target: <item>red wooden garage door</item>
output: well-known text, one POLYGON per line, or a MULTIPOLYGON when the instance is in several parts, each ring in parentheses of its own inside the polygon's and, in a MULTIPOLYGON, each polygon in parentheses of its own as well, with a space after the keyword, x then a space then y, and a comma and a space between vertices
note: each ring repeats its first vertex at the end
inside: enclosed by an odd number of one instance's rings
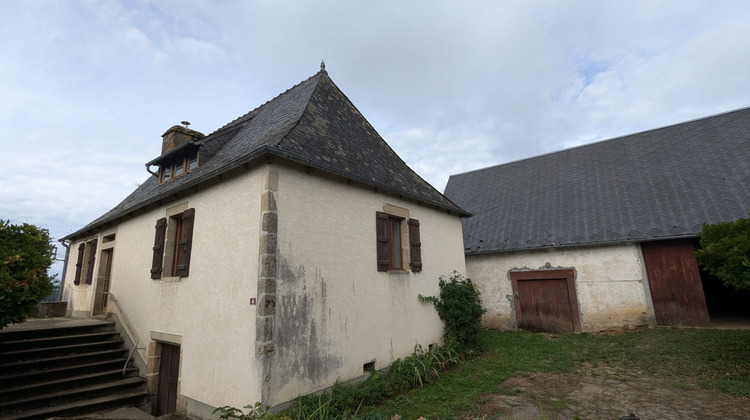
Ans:
POLYGON ((581 328, 574 282, 574 272, 571 268, 564 270, 543 270, 514 272, 510 273, 513 289, 517 324, 519 328, 535 331, 565 333, 580 331, 581 328))
POLYGON ((709 319, 699 269, 693 255, 694 249, 692 239, 683 240, 671 240, 641 243, 642 251, 657 325, 709 326, 709 319))

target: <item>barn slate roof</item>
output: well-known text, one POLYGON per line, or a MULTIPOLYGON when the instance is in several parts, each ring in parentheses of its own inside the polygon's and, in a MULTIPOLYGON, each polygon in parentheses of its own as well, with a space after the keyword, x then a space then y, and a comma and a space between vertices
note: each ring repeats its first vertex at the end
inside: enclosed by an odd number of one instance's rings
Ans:
POLYGON ((747 216, 750 208, 750 107, 735 111, 491 167, 451 176, 445 190, 445 196, 474 215, 463 220, 464 247, 467 254, 473 254, 608 243, 633 242, 696 236, 704 224, 731 221, 747 216))
MULTIPOLYGON (((352 181, 461 215, 468 214, 414 172, 388 145, 330 78, 322 65, 319 72, 257 108, 223 126, 211 134, 195 141, 200 149, 200 164, 198 168, 174 180, 159 184, 156 176, 151 176, 132 193, 111 210, 79 230, 62 239, 69 240, 84 235, 146 206, 186 194, 227 172, 271 156, 299 163, 311 168, 340 176, 352 181)), ((158 157, 148 164, 160 162, 158 157)))

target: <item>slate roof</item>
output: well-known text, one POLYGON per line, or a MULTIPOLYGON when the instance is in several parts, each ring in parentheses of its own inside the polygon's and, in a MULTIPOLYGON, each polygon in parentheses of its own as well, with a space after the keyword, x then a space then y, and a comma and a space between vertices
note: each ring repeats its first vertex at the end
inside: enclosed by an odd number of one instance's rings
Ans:
POLYGON ((200 148, 200 164, 197 169, 176 179, 159 185, 156 176, 150 177, 125 199, 111 210, 78 231, 62 239, 69 240, 86 234, 146 206, 183 194, 226 172, 269 155, 292 161, 369 186, 461 215, 467 214, 409 168, 403 160, 394 152, 333 82, 323 67, 321 71, 250 112, 236 119, 196 142, 200 148))
POLYGON ((704 224, 735 220, 747 216, 750 208, 750 107, 718 115, 461 174, 451 176, 444 192, 452 201, 474 215, 463 220, 464 247, 467 254, 535 249, 551 247, 652 240, 696 236, 704 224))

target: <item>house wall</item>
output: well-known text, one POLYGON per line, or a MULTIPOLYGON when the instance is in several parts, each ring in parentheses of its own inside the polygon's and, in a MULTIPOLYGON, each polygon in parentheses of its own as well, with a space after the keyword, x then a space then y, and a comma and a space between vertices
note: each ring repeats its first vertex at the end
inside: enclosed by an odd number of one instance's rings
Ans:
POLYGON ((432 305, 419 302, 417 295, 438 295, 438 276, 450 274, 454 270, 465 273, 460 218, 429 206, 423 206, 359 186, 347 185, 345 180, 306 173, 302 170, 273 164, 278 173, 278 243, 275 327, 275 348, 268 379, 272 390, 269 401, 272 406, 333 385, 337 380, 344 381, 362 376, 364 364, 373 362, 376 369, 385 367, 395 360, 411 354, 417 344, 427 348, 430 344, 439 343, 442 333, 442 323, 432 305), (378 272, 376 249, 376 211, 382 211, 389 205, 407 209, 408 217, 420 220, 423 272, 378 272))
MULTIPOLYGON (((262 400, 272 406, 289 402, 298 396, 325 389, 340 381, 362 377, 364 365, 372 363, 376 370, 412 353, 416 345, 439 344, 443 326, 431 304, 418 302, 418 295, 438 295, 438 276, 466 271, 462 245, 461 222, 459 216, 388 195, 332 177, 277 163, 264 165, 200 191, 183 200, 172 202, 120 223, 103 233, 116 235, 110 288, 118 303, 110 303, 108 311, 120 313, 120 307, 135 333, 141 358, 147 362, 146 372, 152 394, 156 393, 160 343, 181 345, 178 409, 198 417, 206 417, 213 407, 228 405, 239 407, 262 400), (423 272, 400 271, 377 272, 376 211, 393 210, 419 221, 423 272), (195 219, 189 277, 152 280, 150 274, 156 220, 194 207, 195 219), (259 285, 261 236, 268 232, 260 211, 269 207, 260 200, 268 191, 268 179, 279 180, 272 190, 278 213, 272 351, 265 353, 257 346, 264 331, 257 333, 256 319, 263 302, 259 285)), ((82 317, 92 316, 96 284, 74 286, 72 280, 66 282, 72 314, 82 317)), ((71 245, 71 260, 66 277, 73 280, 78 242, 71 245)), ((101 232, 94 271, 98 274, 102 239, 101 232)))
MULTIPOLYGON (((123 222, 116 227, 116 244, 113 256, 111 290, 119 305, 109 304, 111 312, 120 307, 135 331, 141 356, 148 364, 147 375, 152 379, 158 371, 160 343, 179 344, 181 348, 181 359, 178 408, 184 411, 189 406, 215 406, 232 405, 240 407, 260 399, 260 376, 254 355, 255 335, 255 307, 248 302, 257 295, 258 259, 261 179, 259 170, 251 170, 196 193, 183 200, 176 201, 123 222), (183 278, 167 277, 152 281, 150 274, 156 221, 173 211, 196 208, 189 276, 183 278)), ((76 243, 71 246, 71 261, 66 274, 69 299, 73 314, 86 317, 91 314, 95 284, 74 286, 76 243)), ((156 393, 155 381, 148 382, 152 394, 156 393)))
POLYGON ((582 331, 594 331, 648 324, 653 324, 653 310, 648 303, 646 277, 638 244, 619 244, 610 246, 562 248, 517 252, 466 255, 467 274, 477 285, 480 291, 483 304, 487 310, 482 321, 484 328, 499 329, 517 328, 511 283, 509 275, 510 270, 529 270, 571 268, 575 270, 575 284, 581 321, 582 331))

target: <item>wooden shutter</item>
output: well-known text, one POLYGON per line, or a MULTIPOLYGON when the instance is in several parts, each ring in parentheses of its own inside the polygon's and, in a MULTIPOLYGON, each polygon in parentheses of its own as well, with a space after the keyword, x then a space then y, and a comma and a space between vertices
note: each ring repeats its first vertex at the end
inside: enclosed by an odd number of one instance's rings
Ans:
POLYGON ((413 272, 418 272, 422 271, 421 244, 420 240, 419 221, 415 219, 408 219, 410 249, 410 267, 413 272))
POLYGON ((377 271, 389 271, 391 261, 390 248, 389 221, 388 213, 381 212, 376 212, 376 225, 377 247, 377 271))
POLYGON ((93 278, 94 264, 96 255, 97 243, 97 239, 93 239, 92 241, 88 242, 87 246, 91 248, 88 254, 89 257, 87 263, 88 264, 85 282, 87 284, 91 284, 93 278))
POLYGON ((192 243, 192 235, 194 222, 195 208, 185 210, 182 214, 182 232, 179 233, 179 246, 177 258, 178 258, 175 273, 178 277, 185 277, 189 275, 190 258, 192 243))
POLYGON ((165 238, 167 225, 167 218, 162 218, 157 221, 155 228, 155 237, 153 249, 153 255, 151 273, 151 279, 160 279, 162 275, 162 270, 165 238))
POLYGON ((83 261, 85 249, 85 242, 82 242, 78 248, 78 253, 76 265, 76 271, 74 281, 74 285, 79 285, 81 278, 83 261))

